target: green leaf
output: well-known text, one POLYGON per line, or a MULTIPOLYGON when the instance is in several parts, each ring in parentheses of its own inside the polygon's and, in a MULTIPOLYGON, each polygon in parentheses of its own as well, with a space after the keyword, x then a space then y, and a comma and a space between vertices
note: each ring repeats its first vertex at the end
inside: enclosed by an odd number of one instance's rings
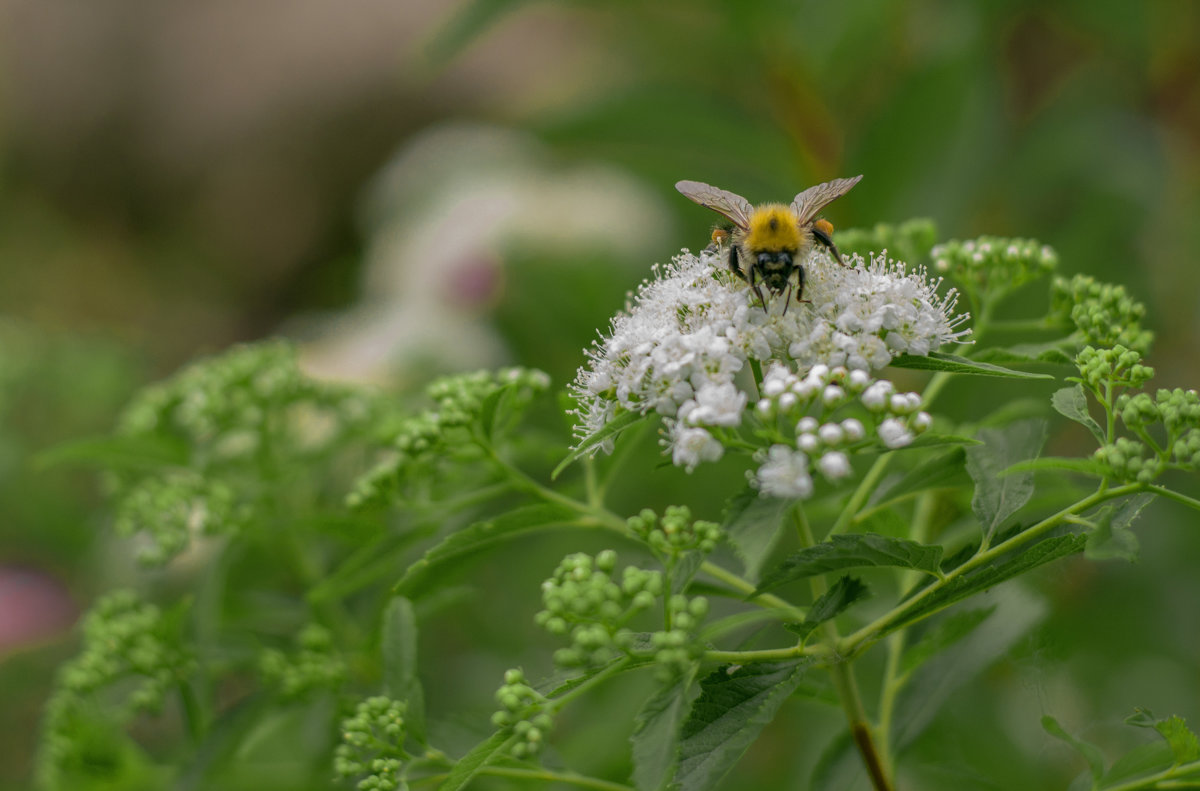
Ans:
POLYGON ((1040 457, 1017 462, 1002 470, 998 474, 1003 477, 1019 473, 1030 473, 1048 470, 1059 470, 1073 472, 1101 477, 1105 474, 1104 469, 1097 463, 1089 458, 1057 457, 1040 457))
POLYGON ((1069 341, 1057 340, 1051 342, 1036 344, 1019 344, 1008 347, 996 347, 980 350, 974 357, 974 361, 1002 364, 1037 363, 1070 364, 1074 363, 1074 356, 1066 351, 1064 347, 1069 346, 1069 341))
POLYGON ((381 649, 383 668, 383 685, 385 694, 394 700, 404 701, 406 705, 404 717, 407 729, 420 743, 425 744, 425 727, 423 690, 417 676, 417 655, 418 637, 417 620, 411 601, 401 596, 392 597, 384 612, 381 637, 381 649))
POLYGON ((1149 709, 1137 708, 1134 714, 1125 719, 1125 723, 1138 727, 1152 728, 1164 738, 1171 751, 1175 764, 1186 763, 1200 759, 1200 739, 1188 728, 1185 720, 1176 715, 1163 719, 1157 719, 1149 709))
POLYGON ((700 697, 694 702, 690 716, 683 727, 679 766, 675 779, 680 791, 706 791, 715 787, 730 770, 796 687, 810 663, 808 658, 780 663, 757 663, 741 667, 727 666, 719 668, 702 681, 700 697))
POLYGON ((1078 534, 1064 534, 1050 537, 1028 547, 1019 547, 990 563, 953 578, 943 584, 932 593, 914 602, 894 621, 886 628, 885 634, 918 621, 956 602, 1017 576, 1027 573, 1035 568, 1063 557, 1083 551, 1087 536, 1078 534))
POLYGON ((932 628, 923 634, 919 640, 907 648, 902 655, 900 665, 902 674, 908 674, 937 654, 958 642, 967 636, 997 609, 993 606, 967 610, 950 614, 942 619, 932 628))
POLYGON ((870 589, 861 579, 847 575, 841 577, 811 605, 803 622, 784 624, 785 628, 798 635, 803 641, 819 625, 835 617, 852 605, 870 596, 870 589))
POLYGON ((395 587, 395 592, 410 595, 419 590, 432 575, 446 565, 487 548, 521 536, 527 533, 570 523, 577 515, 573 509, 557 505, 537 504, 515 510, 489 521, 476 523, 450 535, 427 552, 422 559, 411 565, 395 587))
POLYGON ((1044 715, 1041 721, 1042 727, 1051 735, 1065 742, 1075 749, 1087 762, 1094 783, 1098 782, 1104 774, 1104 759, 1103 754, 1097 746, 1073 736, 1062 727, 1055 718, 1049 715, 1044 715))
POLYGON ((1089 534, 1084 556, 1093 561, 1121 559, 1131 562, 1135 561, 1140 547, 1137 536, 1129 529, 1140 515, 1141 511, 1156 497, 1152 494, 1141 494, 1128 499, 1118 508, 1106 506, 1102 508, 1099 515, 1093 519, 1097 528, 1089 534))
POLYGON ((757 489, 748 486, 729 502, 723 526, 723 533, 744 563, 744 576, 751 581, 757 580, 765 563, 779 540, 787 512, 794 501, 779 498, 761 497, 757 489))
POLYGON ((756 596, 786 583, 818 574, 847 568, 871 566, 888 566, 914 569, 938 575, 943 547, 924 545, 914 541, 872 534, 831 535, 827 540, 793 553, 762 579, 753 595, 756 596))
POLYGON ((1091 417, 1088 408, 1088 400, 1082 385, 1078 384, 1058 390, 1052 395, 1051 402, 1054 409, 1064 416, 1087 427, 1100 444, 1106 444, 1105 435, 1099 424, 1091 417))
POLYGON ((876 502, 882 506, 895 499, 909 496, 915 492, 955 485, 964 479, 965 451, 960 447, 938 456, 928 459, 907 472, 902 478, 877 496, 876 502))
POLYGON ((402 565, 402 559, 408 552, 413 543, 427 536, 427 530, 411 529, 401 533, 388 533, 364 544, 343 561, 336 569, 309 591, 306 597, 309 602, 316 604, 341 599, 375 583, 379 580, 395 573, 396 569, 402 565))
POLYGON ((910 355, 902 355, 892 360, 890 365, 898 368, 967 374, 994 377, 1032 379, 1053 379, 1050 375, 1019 371, 988 363, 974 361, 963 357, 932 351, 928 356, 910 355))
POLYGON ((933 433, 925 433, 918 436, 909 444, 896 450, 902 450, 947 446, 968 446, 982 444, 979 440, 964 436, 933 433))
POLYGON ((1116 760, 1102 779, 1101 783, 1096 787, 1099 791, 1119 785, 1129 789, 1128 783, 1133 779, 1159 773, 1173 765, 1173 754, 1170 748, 1164 741, 1156 740, 1138 746, 1116 760))
POLYGON ((551 474, 551 480, 556 479, 564 470, 581 457, 589 454, 607 440, 614 437, 622 431, 647 417, 641 413, 625 411, 616 415, 611 419, 598 431, 581 440, 556 467, 551 474))
POLYGON ((1028 502, 1034 491, 1033 473, 1015 473, 1001 477, 1000 473, 1017 462, 1036 457, 1045 439, 1045 421, 1026 420, 1013 423, 1003 429, 981 429, 977 435, 986 444, 966 449, 967 470, 975 483, 972 509, 985 535, 990 537, 999 526, 1028 502))
POLYGON ((454 764, 445 781, 439 786, 438 791, 457 791, 467 785, 470 780, 500 752, 513 737, 503 731, 499 731, 477 745, 454 764))
POLYGON ((682 727, 699 692, 693 685, 699 666, 694 664, 686 671, 658 690, 642 707, 635 718, 632 737, 633 780, 638 791, 658 791, 668 785, 678 765, 682 727))
POLYGON ((126 470, 148 470, 166 466, 184 466, 188 460, 188 451, 185 444, 177 440, 157 435, 146 436, 105 435, 65 442, 44 450, 34 458, 33 465, 37 471, 60 465, 71 464, 126 470))

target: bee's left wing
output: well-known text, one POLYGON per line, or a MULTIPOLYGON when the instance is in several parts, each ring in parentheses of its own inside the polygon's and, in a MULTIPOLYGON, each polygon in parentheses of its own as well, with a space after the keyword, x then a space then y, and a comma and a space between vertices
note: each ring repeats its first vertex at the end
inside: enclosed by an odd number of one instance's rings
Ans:
POLYGON ((682 194, 698 204, 718 212, 743 230, 748 229, 750 216, 753 212, 753 207, 748 200, 734 193, 697 181, 684 180, 676 183, 676 189, 682 194))
POLYGON ((838 179, 813 186, 796 195, 791 205, 792 209, 798 217, 800 225, 804 225, 810 220, 823 208, 834 200, 845 194, 862 179, 862 175, 851 178, 838 179))

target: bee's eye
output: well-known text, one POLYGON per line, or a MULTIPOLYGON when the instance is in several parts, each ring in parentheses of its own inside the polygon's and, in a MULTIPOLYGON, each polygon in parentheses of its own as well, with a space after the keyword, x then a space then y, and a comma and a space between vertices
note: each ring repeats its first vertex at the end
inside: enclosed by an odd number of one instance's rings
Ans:
POLYGON ((757 261, 759 265, 765 265, 771 262, 773 258, 772 254, 765 252, 760 252, 757 257, 757 261))
POLYGON ((791 255, 785 251, 781 251, 776 254, 776 261, 782 264, 786 265, 790 265, 792 262, 791 255))

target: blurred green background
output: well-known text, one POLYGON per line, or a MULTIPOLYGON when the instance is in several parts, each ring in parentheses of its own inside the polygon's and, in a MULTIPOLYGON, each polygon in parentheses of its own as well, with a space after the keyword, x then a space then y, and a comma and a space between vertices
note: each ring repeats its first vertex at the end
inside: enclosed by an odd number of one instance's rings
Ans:
MULTIPOLYGON (((863 172, 864 182, 826 213, 839 228, 931 216, 946 239, 986 234, 1035 237, 1059 250, 1063 270, 1123 283, 1148 306, 1159 386, 1197 386, 1200 375, 1200 4, 1188 2, 740 2, 728 0, 570 2, 378 0, 164 4, 141 0, 70 4, 0 0, 0 738, 0 789, 25 783, 38 713, 55 665, 72 652, 71 613, 132 573, 125 548, 111 540, 94 475, 31 465, 36 452, 64 439, 105 430, 132 391, 199 353, 281 332, 299 340, 312 371, 408 385, 437 371, 514 362, 547 369, 562 386, 629 289, 682 246, 704 246, 712 217, 672 191, 678 178, 705 180, 757 200, 787 199, 808 184, 863 172)), ((971 777, 918 773, 924 788, 1062 788, 1082 766, 1037 726, 1043 712, 1113 750, 1137 743, 1119 724, 1136 704, 1200 721, 1200 530, 1181 509, 1157 505, 1141 526, 1143 556, 1138 564, 1062 562, 1040 581, 1054 613, 951 702, 914 750, 932 768, 942 754, 977 768, 971 777)), ((790 712, 743 764, 745 788, 812 762, 824 739, 795 747, 814 721, 790 712)), ((492 635, 488 667, 520 663, 524 648, 492 635)), ((529 605, 545 569, 537 568, 520 605, 529 605)), ((1069 453, 1076 438, 1068 433, 1051 441, 1069 453)), ((480 681, 485 707, 495 673, 480 681)), ((1039 291, 1023 315, 1037 315, 1039 291)))

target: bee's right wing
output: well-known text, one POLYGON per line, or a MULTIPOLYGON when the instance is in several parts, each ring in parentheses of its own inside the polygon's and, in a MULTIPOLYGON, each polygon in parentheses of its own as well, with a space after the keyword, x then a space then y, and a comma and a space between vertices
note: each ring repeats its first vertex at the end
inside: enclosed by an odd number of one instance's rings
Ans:
POLYGON ((839 179, 813 186, 796 195, 791 207, 798 217, 799 224, 803 226, 819 212, 826 205, 845 194, 862 179, 862 174, 856 177, 839 179))
POLYGON ((687 198, 722 215, 743 230, 748 228, 750 215, 754 212, 752 204, 744 198, 731 192, 697 181, 684 180, 676 183, 676 189, 687 198))

